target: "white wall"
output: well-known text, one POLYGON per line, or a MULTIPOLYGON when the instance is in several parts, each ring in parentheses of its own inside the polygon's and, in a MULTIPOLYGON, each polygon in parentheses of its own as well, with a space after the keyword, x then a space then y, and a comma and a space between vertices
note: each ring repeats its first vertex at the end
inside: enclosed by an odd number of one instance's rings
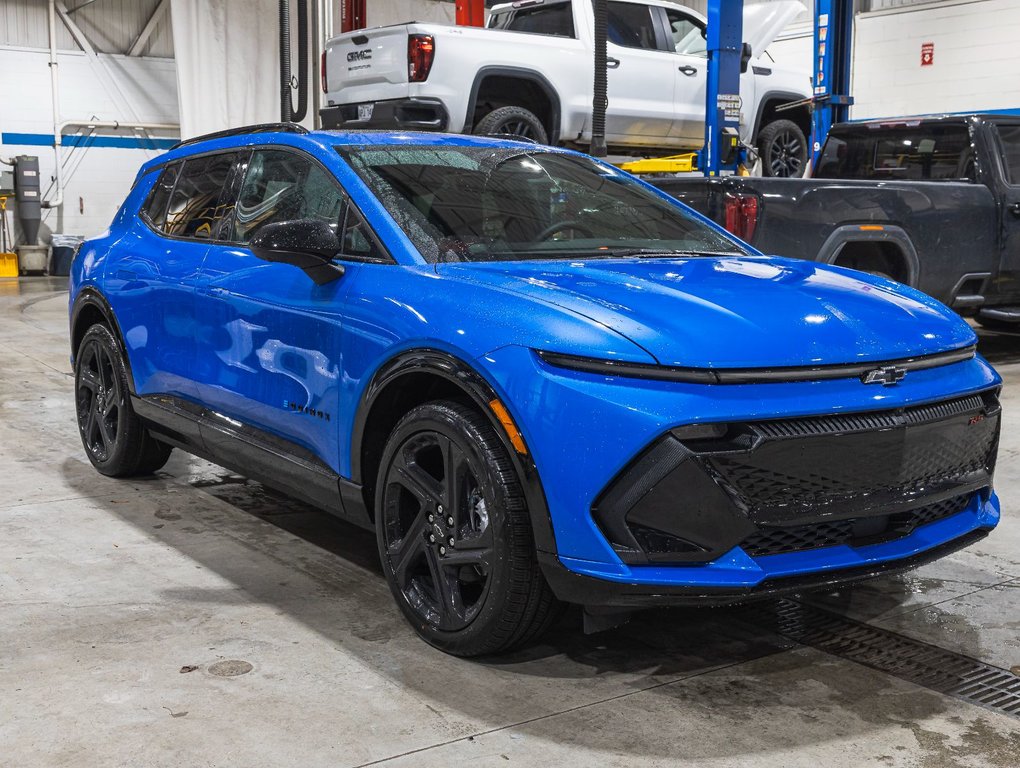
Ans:
MULTIPOLYGON (((129 57, 100 54, 98 61, 83 53, 62 52, 58 55, 62 120, 85 119, 177 123, 177 99, 175 65, 173 59, 129 57)), ((140 165, 164 150, 93 146, 62 149, 66 183, 63 208, 45 211, 40 241, 47 242, 50 231, 73 234, 94 235, 104 230, 127 193, 140 165)), ((0 157, 26 154, 39 156, 44 199, 52 198, 53 190, 47 193, 55 169, 52 142, 53 129, 48 55, 47 51, 0 48, 0 105, 0 157)), ((102 131, 95 141, 137 142, 146 137, 131 131, 102 131)), ((151 136, 168 138, 169 132, 151 136)), ((68 128, 64 136, 79 129, 68 128)))
POLYGON ((1020 108, 1020 4, 1014 0, 979 0, 975 2, 943 2, 915 8, 861 14, 856 17, 853 93, 856 102, 851 113, 854 119, 947 112, 982 111, 1020 108), (921 45, 926 42, 934 42, 934 65, 921 67, 921 45))
POLYGON ((428 22, 455 23, 455 4, 451 2, 438 2, 434 0, 370 0, 367 4, 367 25, 371 27, 413 21, 428 22))

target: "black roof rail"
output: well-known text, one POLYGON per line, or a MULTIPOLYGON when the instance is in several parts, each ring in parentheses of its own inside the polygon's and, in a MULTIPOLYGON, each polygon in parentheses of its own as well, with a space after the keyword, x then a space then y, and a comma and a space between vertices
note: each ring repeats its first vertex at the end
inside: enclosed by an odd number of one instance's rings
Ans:
POLYGON ((203 141, 217 139, 246 134, 276 132, 306 134, 310 131, 305 127, 293 122, 281 122, 279 123, 268 123, 238 127, 210 133, 183 140, 172 146, 171 150, 203 141))

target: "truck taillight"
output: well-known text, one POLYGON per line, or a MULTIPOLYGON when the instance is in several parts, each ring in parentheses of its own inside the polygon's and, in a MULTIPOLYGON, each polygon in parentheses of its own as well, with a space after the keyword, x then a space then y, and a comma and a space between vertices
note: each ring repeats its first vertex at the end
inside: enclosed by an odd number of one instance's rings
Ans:
POLYGON ((323 93, 328 93, 327 64, 327 52, 323 51, 320 58, 320 74, 321 86, 323 93))
POLYGON ((758 213, 759 205, 757 195, 745 193, 727 193, 725 200, 725 213, 724 226, 727 231, 746 242, 750 242, 753 237, 758 220, 758 213))
POLYGON ((435 49, 434 38, 430 35, 410 35, 408 39, 408 82, 424 82, 428 78, 433 61, 435 49))

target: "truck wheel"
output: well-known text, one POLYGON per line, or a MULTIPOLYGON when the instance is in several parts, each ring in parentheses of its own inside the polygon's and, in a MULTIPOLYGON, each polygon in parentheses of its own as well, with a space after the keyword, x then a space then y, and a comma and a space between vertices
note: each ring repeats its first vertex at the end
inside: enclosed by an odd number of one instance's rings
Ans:
POLYGON ((479 120, 474 129, 474 134, 485 135, 511 135, 534 140, 539 144, 548 144, 548 135, 542 123, 536 115, 523 107, 513 106, 504 106, 491 111, 479 120))
POLYGON ((461 403, 440 400, 414 408, 396 425, 384 449, 378 478, 375 509, 377 537, 383 569, 400 610, 419 635, 431 645, 453 655, 466 656, 501 653, 534 641, 555 620, 557 603, 538 566, 526 501, 510 458, 492 426, 481 413, 461 403))
POLYGON ((763 175, 767 177, 800 177, 804 172, 807 161, 807 141, 801 129, 792 121, 781 119, 768 124, 760 130, 757 144, 762 163, 763 175))

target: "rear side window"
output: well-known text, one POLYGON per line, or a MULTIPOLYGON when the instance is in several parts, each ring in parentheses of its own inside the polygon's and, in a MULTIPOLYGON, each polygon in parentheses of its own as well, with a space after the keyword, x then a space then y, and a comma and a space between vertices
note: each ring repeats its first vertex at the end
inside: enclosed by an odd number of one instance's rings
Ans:
POLYGON ((258 150, 252 155, 234 212, 232 240, 247 244, 261 226, 271 223, 299 219, 314 218, 326 221, 336 228, 340 226, 344 200, 343 192, 336 181, 309 158, 295 152, 276 150, 258 150))
POLYGON ((1005 165, 1009 176, 1009 183, 1020 186, 1020 124, 1016 125, 998 125, 997 127, 1003 149, 1005 165))
POLYGON ((969 131, 965 124, 922 124, 873 128, 864 126, 841 129, 827 139, 817 170, 813 175, 817 178, 908 180, 976 180, 974 156, 969 131))
POLYGON ((218 226, 230 212, 231 203, 222 192, 238 157, 235 153, 196 157, 186 161, 174 188, 162 228, 167 235, 197 239, 219 239, 218 226))
POLYGON ((618 2, 608 2, 608 40, 617 45, 625 47, 653 50, 659 49, 656 37, 655 26, 652 15, 653 9, 648 5, 618 2))
POLYGON ((571 38, 575 36, 571 3, 560 3, 553 5, 509 10, 503 13, 492 15, 490 22, 490 28, 527 33, 571 38))
POLYGON ((164 168, 142 209, 142 213, 155 228, 162 229, 165 224, 168 203, 178 176, 181 164, 175 163, 164 168))

